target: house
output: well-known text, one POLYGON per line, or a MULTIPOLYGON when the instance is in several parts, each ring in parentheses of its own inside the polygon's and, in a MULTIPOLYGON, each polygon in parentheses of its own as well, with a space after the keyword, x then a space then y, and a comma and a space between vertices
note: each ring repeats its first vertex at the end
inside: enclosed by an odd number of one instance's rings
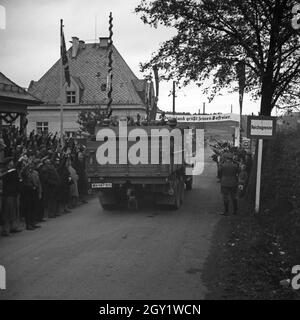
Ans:
MULTIPOLYGON (((95 108, 106 109, 108 100, 107 95, 108 56, 109 48, 109 38, 99 38, 99 43, 86 43, 76 37, 72 37, 72 47, 68 51, 69 65, 71 77, 71 84, 69 88, 65 81, 61 90, 61 76, 60 59, 37 81, 31 81, 28 91, 44 102, 43 104, 29 107, 28 124, 27 131, 35 130, 39 132, 60 132, 60 104, 63 99, 63 125, 65 134, 72 135, 79 130, 78 117, 78 113, 82 110, 94 110, 95 108)), ((112 95, 113 101, 111 106, 113 116, 130 116, 136 118, 137 113, 145 118, 148 102, 152 107, 154 102, 154 91, 152 83, 144 79, 138 79, 127 64, 114 45, 112 45, 113 55, 113 78, 112 82, 113 90, 112 95)))

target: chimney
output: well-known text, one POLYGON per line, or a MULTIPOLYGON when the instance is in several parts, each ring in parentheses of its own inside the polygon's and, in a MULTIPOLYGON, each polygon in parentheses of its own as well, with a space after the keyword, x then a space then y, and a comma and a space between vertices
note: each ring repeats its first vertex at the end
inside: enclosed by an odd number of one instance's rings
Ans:
POLYGON ((99 40, 99 47, 103 48, 108 47, 109 43, 109 38, 107 37, 100 37, 99 40))
POLYGON ((77 55, 79 47, 79 38, 77 37, 72 37, 72 58, 75 58, 77 55))
POLYGON ((85 41, 81 40, 79 40, 79 45, 80 49, 85 49, 85 41))

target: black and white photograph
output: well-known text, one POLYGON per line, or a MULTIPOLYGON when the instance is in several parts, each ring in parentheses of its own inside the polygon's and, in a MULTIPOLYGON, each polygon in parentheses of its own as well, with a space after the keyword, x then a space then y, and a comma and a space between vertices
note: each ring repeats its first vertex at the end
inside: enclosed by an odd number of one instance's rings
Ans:
POLYGON ((0 300, 97 300, 91 319, 190 316, 197 318, 203 313, 209 314, 206 300, 300 300, 300 0, 0 0, 0 300))

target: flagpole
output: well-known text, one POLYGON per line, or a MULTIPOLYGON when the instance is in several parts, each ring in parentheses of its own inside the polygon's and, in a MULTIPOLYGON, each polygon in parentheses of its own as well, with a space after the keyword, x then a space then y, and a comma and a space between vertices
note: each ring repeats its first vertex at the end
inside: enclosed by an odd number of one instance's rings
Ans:
MULTIPOLYGON (((63 131, 63 113, 64 105, 63 107, 64 102, 63 85, 63 69, 62 54, 60 51, 60 57, 61 55, 60 62, 60 139, 62 148, 64 146, 63 131)), ((63 21, 61 18, 60 23, 60 50, 62 50, 62 39, 63 25, 63 21)))

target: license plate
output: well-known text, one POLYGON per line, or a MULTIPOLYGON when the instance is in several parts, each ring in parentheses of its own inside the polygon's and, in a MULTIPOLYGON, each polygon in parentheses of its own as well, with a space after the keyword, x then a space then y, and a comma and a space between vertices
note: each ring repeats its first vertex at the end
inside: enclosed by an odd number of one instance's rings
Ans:
POLYGON ((112 183, 92 183, 91 187, 94 189, 97 188, 112 188, 112 183))

